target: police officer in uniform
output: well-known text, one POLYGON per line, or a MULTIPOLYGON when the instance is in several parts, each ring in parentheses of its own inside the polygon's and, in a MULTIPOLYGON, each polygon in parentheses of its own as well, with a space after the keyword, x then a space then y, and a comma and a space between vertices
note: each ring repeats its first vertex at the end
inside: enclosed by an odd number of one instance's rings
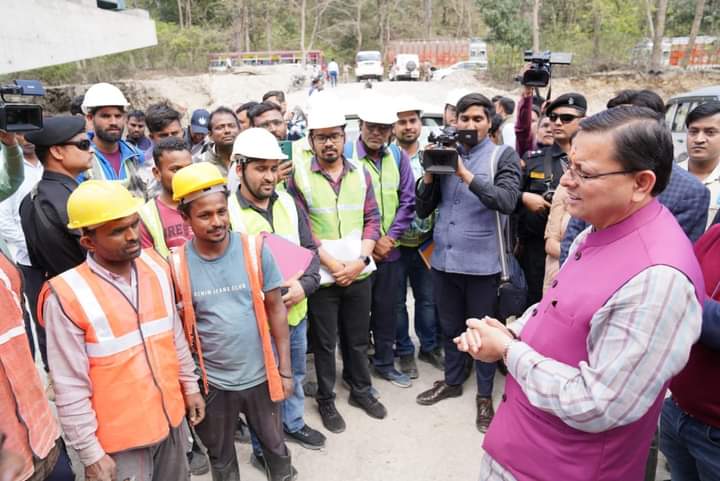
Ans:
POLYGON ((541 301, 546 259, 544 234, 553 195, 559 184, 571 145, 571 140, 587 110, 587 103, 585 97, 576 93, 569 93, 558 97, 547 106, 546 115, 550 118, 553 133, 554 143, 548 146, 539 145, 539 149, 530 151, 526 155, 521 188, 522 192, 517 208, 518 220, 519 260, 524 272, 528 286, 528 305, 541 301))
POLYGON ((23 200, 20 207, 20 217, 32 265, 43 272, 46 278, 49 279, 84 262, 86 254, 79 242, 80 234, 67 228, 68 218, 66 205, 68 197, 78 186, 77 177, 91 167, 94 152, 92 146, 85 133, 85 120, 79 116, 59 116, 45 119, 43 130, 26 134, 26 139, 35 145, 37 155, 44 168, 41 180, 23 200))

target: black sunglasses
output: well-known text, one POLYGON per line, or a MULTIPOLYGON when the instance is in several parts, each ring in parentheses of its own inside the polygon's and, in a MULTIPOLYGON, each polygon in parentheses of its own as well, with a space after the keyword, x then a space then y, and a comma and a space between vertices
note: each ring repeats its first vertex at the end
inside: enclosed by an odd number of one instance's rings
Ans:
POLYGON ((90 140, 84 139, 86 140, 82 140, 73 142, 65 142, 58 145, 65 146, 70 145, 74 146, 83 151, 89 151, 91 146, 91 144, 90 140))
POLYGON ((560 114, 550 113, 548 116, 551 122, 555 123, 559 118, 562 124, 566 124, 571 122, 576 119, 581 118, 582 116, 570 114, 560 114))

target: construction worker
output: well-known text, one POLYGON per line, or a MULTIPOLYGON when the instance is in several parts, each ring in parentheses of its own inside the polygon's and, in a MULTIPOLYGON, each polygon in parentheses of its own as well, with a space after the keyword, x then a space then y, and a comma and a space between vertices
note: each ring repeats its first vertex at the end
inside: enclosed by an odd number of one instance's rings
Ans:
POLYGON ((22 287, 23 283, 20 271, 4 254, 0 253, 0 309, 3 314, 0 318, 0 414, 0 448, 16 454, 16 470, 8 476, 6 465, 0 463, 0 478, 12 481, 28 480, 43 480, 70 481, 75 479, 61 437, 60 429, 48 402, 29 347, 29 341, 24 326, 25 307, 22 287))
POLYGON ((149 179, 149 169, 144 169, 144 154, 131 144, 122 139, 127 119, 126 112, 129 103, 119 88, 108 83, 97 83, 90 87, 85 94, 81 109, 86 116, 87 121, 93 125, 93 131, 88 133, 88 137, 92 142, 95 153, 92 168, 84 177, 100 180, 118 180, 136 195, 144 197, 149 179))
POLYGON ((331 279, 308 299, 308 305, 311 315, 310 337, 318 379, 318 390, 316 398, 324 426, 333 433, 340 433, 346 428, 345 422, 335 406, 334 388, 336 375, 335 352, 339 333, 344 372, 343 377, 350 387, 350 404, 361 408, 372 417, 382 420, 388 413, 373 393, 367 359, 371 292, 368 268, 376 241, 380 235, 380 217, 370 175, 362 165, 354 163, 343 156, 345 118, 335 104, 318 104, 314 106, 309 120, 310 142, 315 155, 309 160, 296 163, 294 173, 288 184, 288 192, 295 197, 297 204, 308 213, 313 234, 319 243, 343 239, 349 244, 357 243, 360 247, 356 258, 340 261, 321 245, 318 252, 321 264, 331 279))
POLYGON ((176 309, 171 275, 166 262, 152 249, 140 249, 138 211, 143 202, 117 182, 90 180, 81 184, 68 199, 69 228, 82 230, 81 243, 88 253, 86 262, 50 280, 43 288, 39 301, 40 317, 46 327, 49 363, 54 380, 58 413, 68 444, 77 451, 88 481, 104 481, 134 479, 138 481, 190 480, 186 453, 189 449, 189 431, 185 418, 186 410, 192 425, 204 418, 204 400, 200 394, 194 365, 176 309))
MULTIPOLYGON (((306 369, 307 335, 307 297, 317 290, 320 282, 319 259, 306 214, 297 208, 293 198, 285 192, 276 190, 280 163, 286 162, 287 156, 282 153, 274 136, 263 128, 251 128, 240 133, 234 144, 233 157, 237 165, 237 174, 241 181, 238 191, 230 197, 228 204, 231 224, 234 231, 255 235, 264 232, 271 232, 316 253, 306 270, 283 284, 283 300, 288 311, 288 321, 290 328, 290 351, 294 384, 293 395, 283 402, 282 416, 286 437, 309 449, 321 449, 325 444, 325 436, 307 425, 303 420, 304 406, 304 395, 302 386, 306 369)), ((254 454, 256 459, 262 454, 253 437, 254 454)))
POLYGON ((172 136, 163 139, 154 146, 153 153, 154 162, 153 173, 156 180, 162 187, 161 193, 155 198, 148 201, 139 211, 142 222, 140 226, 140 241, 143 248, 153 247, 166 259, 170 253, 170 248, 182 245, 188 240, 192 238, 192 232, 177 209, 178 203, 173 200, 172 180, 176 172, 192 163, 192 157, 184 141, 176 137, 172 136))
POLYGON ((250 428, 257 436, 262 448, 268 481, 291 481, 296 473, 291 464, 291 455, 284 442, 279 403, 293 393, 293 378, 290 354, 287 314, 281 292, 283 281, 280 271, 268 248, 263 245, 261 238, 228 231, 229 221, 226 181, 217 166, 206 162, 199 162, 178 171, 173 179, 173 199, 179 202, 179 209, 193 230, 194 238, 173 252, 170 258, 186 331, 192 342, 206 395, 208 414, 204 422, 196 426, 196 431, 208 451, 213 481, 239 481, 240 477, 234 442, 237 417, 242 411, 250 428), (279 359, 276 363, 273 343, 279 359))
POLYGON ((378 99, 368 102, 360 112, 360 135, 357 141, 345 144, 345 157, 363 165, 371 175, 374 190, 381 217, 381 235, 376 243, 372 254, 378 268, 372 277, 372 301, 370 325, 373 334, 374 348, 373 363, 375 374, 399 387, 408 388, 412 384, 409 376, 397 370, 394 364, 394 349, 397 320, 396 293, 401 282, 404 270, 400 261, 400 253, 397 247, 397 241, 409 227, 415 216, 414 178, 408 155, 396 145, 389 143, 394 123, 399 119, 389 99, 378 99))

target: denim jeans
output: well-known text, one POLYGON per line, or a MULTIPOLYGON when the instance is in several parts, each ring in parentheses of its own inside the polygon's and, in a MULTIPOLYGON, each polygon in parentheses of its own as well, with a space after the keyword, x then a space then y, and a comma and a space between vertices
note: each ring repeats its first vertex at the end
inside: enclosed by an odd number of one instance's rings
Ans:
POLYGON ((666 457, 670 465, 672 481, 720 481, 720 428, 710 426, 687 414, 671 399, 665 399, 661 415, 660 438, 660 450, 666 457))
POLYGON ((436 314, 431 275, 431 271, 427 268, 416 248, 410 247, 398 247, 401 257, 399 261, 402 270, 400 282, 398 287, 396 341, 396 356, 413 355, 415 348, 409 334, 409 318, 406 305, 407 289, 407 281, 409 277, 415 303, 414 327, 420 342, 420 352, 430 352, 438 348, 439 328, 438 319, 436 314))
MULTIPOLYGON (((291 366, 293 377, 293 394, 287 399, 282 402, 281 410, 284 427, 287 432, 296 432, 304 426, 304 400, 303 383, 306 373, 307 329, 307 317, 296 326, 290 326, 290 344, 291 366)), ((256 454, 261 454, 260 444, 251 430, 251 439, 253 450, 256 454)))

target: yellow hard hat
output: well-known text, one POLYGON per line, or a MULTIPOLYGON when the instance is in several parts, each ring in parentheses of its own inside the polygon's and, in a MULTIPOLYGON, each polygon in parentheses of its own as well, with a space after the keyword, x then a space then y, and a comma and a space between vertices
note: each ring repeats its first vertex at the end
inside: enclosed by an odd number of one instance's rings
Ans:
MULTIPOLYGON (((218 168, 214 165, 208 162, 198 162, 185 167, 176 172, 172 180, 173 200, 189 202, 194 199, 188 198, 193 194, 209 193, 212 188, 216 186, 226 186, 226 180, 218 168)), ((192 196, 194 198, 198 196, 192 196)))
POLYGON ((67 211, 69 220, 68 229, 74 229, 95 226, 111 221, 129 216, 137 212, 144 203, 143 199, 135 198, 119 181, 89 180, 80 184, 70 195, 67 202, 67 211))

